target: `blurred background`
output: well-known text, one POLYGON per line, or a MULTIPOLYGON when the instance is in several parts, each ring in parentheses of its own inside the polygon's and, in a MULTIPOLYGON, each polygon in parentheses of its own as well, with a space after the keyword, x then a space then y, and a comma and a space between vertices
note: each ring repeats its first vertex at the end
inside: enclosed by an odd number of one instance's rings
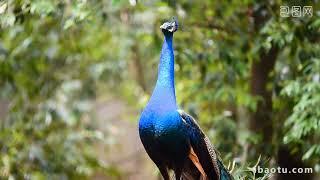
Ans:
POLYGON ((318 0, 284 1, 280 0, 262 1, 249 0, 241 1, 152 0, 148 1, 128 0, 1 0, 0 5, 0 174, 0 179, 80 179, 153 180, 160 179, 158 171, 146 154, 138 137, 137 125, 139 114, 149 98, 156 80, 159 56, 163 37, 159 27, 164 21, 176 16, 181 26, 175 34, 174 44, 175 52, 176 93, 179 106, 197 119, 220 153, 225 164, 235 161, 234 174, 240 179, 256 179, 260 176, 251 171, 253 166, 298 168, 309 167, 313 169, 313 174, 274 174, 272 179, 319 179, 320 161, 320 12, 318 0), (294 17, 296 10, 290 10, 294 6, 302 7, 300 17, 294 17), (312 7, 312 16, 303 11, 304 6, 312 7), (288 7, 289 13, 285 7, 284 14, 280 14, 280 6, 288 7))

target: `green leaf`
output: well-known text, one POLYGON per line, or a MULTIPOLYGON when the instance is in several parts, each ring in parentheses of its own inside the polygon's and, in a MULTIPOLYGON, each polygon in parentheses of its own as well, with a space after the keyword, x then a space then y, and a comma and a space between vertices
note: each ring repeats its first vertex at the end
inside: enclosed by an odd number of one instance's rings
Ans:
POLYGON ((69 20, 68 18, 64 24, 63 29, 65 29, 65 30, 70 28, 71 27, 75 25, 74 19, 70 18, 69 20))

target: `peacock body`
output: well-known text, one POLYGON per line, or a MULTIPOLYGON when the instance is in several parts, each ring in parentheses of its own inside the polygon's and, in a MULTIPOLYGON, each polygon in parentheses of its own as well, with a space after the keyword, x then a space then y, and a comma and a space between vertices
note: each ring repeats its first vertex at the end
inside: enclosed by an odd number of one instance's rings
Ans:
POLYGON ((169 170, 173 170, 175 175, 175 180, 196 180, 200 179, 217 180, 227 180, 232 178, 219 159, 215 150, 207 137, 200 128, 194 118, 177 108, 176 101, 174 81, 174 62, 173 35, 179 24, 175 21, 165 23, 160 27, 164 35, 164 40, 161 52, 158 73, 158 78, 151 97, 148 103, 141 114, 139 125, 139 132, 140 138, 145 149, 149 156, 157 166, 165 180, 170 180, 169 170))

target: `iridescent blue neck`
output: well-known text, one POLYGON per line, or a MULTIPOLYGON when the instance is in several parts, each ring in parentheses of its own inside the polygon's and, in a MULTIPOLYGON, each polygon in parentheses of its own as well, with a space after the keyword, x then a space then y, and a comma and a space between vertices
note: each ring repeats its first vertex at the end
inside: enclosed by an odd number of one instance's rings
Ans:
POLYGON ((160 106, 160 112, 161 110, 165 111, 171 109, 177 109, 176 104, 175 90, 174 81, 174 55, 172 43, 173 35, 172 33, 165 34, 165 36, 163 44, 160 58, 160 62, 158 70, 158 77, 155 88, 153 92, 150 100, 148 104, 148 105, 159 108, 160 106))

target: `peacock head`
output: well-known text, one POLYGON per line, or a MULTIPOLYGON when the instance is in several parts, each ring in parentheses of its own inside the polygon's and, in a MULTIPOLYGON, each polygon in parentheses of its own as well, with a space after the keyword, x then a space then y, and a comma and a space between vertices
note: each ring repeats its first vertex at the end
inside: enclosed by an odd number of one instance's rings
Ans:
POLYGON ((172 18, 174 19, 171 21, 166 22, 161 25, 160 28, 164 34, 172 34, 176 31, 178 30, 178 20, 177 22, 176 18, 172 18))

